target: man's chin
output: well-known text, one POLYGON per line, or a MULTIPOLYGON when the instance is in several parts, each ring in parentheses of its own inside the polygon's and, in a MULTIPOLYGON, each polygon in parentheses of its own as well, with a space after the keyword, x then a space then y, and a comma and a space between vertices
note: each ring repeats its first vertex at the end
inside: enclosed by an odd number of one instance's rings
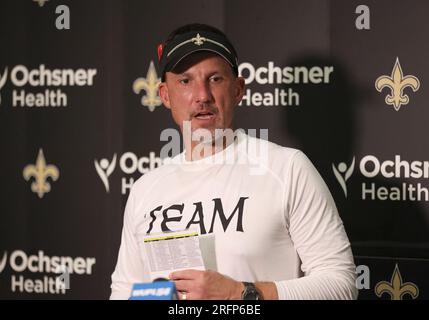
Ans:
POLYGON ((224 129, 222 128, 216 128, 212 126, 205 127, 201 126, 200 127, 194 128, 193 127, 192 134, 192 138, 194 141, 198 141, 204 144, 211 144, 220 139, 224 136, 224 129))

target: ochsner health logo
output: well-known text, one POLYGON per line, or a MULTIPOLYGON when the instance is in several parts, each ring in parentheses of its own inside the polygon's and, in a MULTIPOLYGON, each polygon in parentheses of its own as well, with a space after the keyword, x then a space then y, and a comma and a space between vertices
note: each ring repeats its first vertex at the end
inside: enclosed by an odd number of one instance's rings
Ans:
POLYGON ((163 159, 155 155, 155 152, 150 152, 148 156, 139 157, 134 152, 126 152, 119 156, 115 153, 110 161, 106 158, 101 159, 100 161, 94 160, 95 168, 105 188, 107 193, 109 193, 111 189, 109 178, 118 166, 123 176, 121 180, 121 192, 124 196, 129 191, 134 183, 134 176, 128 177, 126 175, 133 175, 137 173, 144 174, 160 166, 164 163, 163 159), (117 159, 119 160, 117 164, 117 159))
MULTIPOLYGON (((413 161, 402 159, 400 155, 396 155, 389 159, 380 159, 374 155, 364 155, 359 162, 359 172, 364 181, 361 184, 361 200, 401 201, 429 201, 429 188, 423 185, 429 180, 429 161, 413 160, 413 161)), ((333 171, 345 194, 346 198, 350 196, 348 192, 346 183, 353 173, 355 164, 355 156, 349 167, 344 163, 340 163, 338 167, 333 164, 333 171)))
MULTIPOLYGON (((95 82, 95 78, 97 74, 97 69, 93 68, 80 68, 74 69, 66 67, 64 68, 51 68, 42 64, 34 68, 24 65, 6 66, 0 76, 0 92, 8 79, 10 80, 11 94, 11 100, 10 105, 14 108, 27 108, 66 107, 70 105, 69 98, 66 89, 72 87, 92 87, 95 82)), ((2 102, 0 96, 0 104, 2 102)))
MULTIPOLYGON (((12 292, 19 293, 50 294, 65 294, 67 290, 71 288, 70 275, 73 274, 75 278, 81 276, 92 276, 96 262, 96 257, 49 256, 43 250, 39 250, 35 253, 29 254, 22 250, 15 250, 10 252, 4 252, 0 260, 0 275, 8 263, 10 274, 10 288, 12 292), (27 276, 31 273, 31 277, 27 276)), ((5 279, 6 275, 1 275, 1 280, 2 286, 6 283, 5 279)))
POLYGON ((338 169, 333 163, 332 166, 334 174, 342 188, 344 192, 346 199, 347 197, 347 188, 346 183, 352 174, 354 170, 355 164, 355 157, 353 157, 353 159, 349 167, 343 162, 342 162, 338 165, 338 169))
POLYGON ((4 269, 6 265, 7 257, 7 252, 4 252, 2 259, 0 261, 0 272, 1 274, 4 269))
POLYGON ((97 172, 105 187, 107 193, 111 192, 110 191, 110 187, 108 179, 114 170, 115 169, 117 156, 115 153, 110 163, 107 159, 104 158, 99 161, 95 160, 94 159, 94 164, 97 172))
POLYGON ((282 107, 291 106, 300 106, 301 94, 293 88, 297 85, 319 85, 330 84, 334 70, 334 66, 288 66, 278 65, 273 61, 267 61, 265 65, 255 65, 249 62, 244 62, 239 65, 238 70, 240 75, 244 77, 247 88, 240 104, 242 106, 278 106, 282 107))
POLYGON ((6 82, 8 72, 8 68, 6 67, 2 74, 0 74, 0 106, 1 104, 1 91, 4 86, 6 82))

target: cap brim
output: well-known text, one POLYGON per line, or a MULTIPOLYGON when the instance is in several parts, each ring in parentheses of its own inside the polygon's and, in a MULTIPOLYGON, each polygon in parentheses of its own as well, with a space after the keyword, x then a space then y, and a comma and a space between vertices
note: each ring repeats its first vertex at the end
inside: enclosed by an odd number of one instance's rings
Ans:
POLYGON ((220 56, 233 67, 233 64, 221 53, 213 49, 207 48, 199 48, 192 50, 180 57, 166 72, 170 72, 176 68, 178 64, 182 61, 187 57, 195 52, 206 51, 212 52, 220 56))

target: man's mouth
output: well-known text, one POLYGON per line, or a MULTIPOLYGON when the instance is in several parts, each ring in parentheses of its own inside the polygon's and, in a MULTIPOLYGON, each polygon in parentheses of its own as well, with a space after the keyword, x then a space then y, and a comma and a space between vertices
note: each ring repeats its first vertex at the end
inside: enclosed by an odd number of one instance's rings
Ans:
POLYGON ((213 112, 205 111, 197 113, 194 117, 197 119, 202 120, 209 120, 213 118, 215 116, 213 112))

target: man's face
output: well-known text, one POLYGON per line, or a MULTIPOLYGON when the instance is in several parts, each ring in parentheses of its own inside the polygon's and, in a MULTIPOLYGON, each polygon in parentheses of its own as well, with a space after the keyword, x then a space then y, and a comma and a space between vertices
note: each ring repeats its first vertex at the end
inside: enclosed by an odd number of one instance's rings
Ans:
POLYGON ((190 121, 192 130, 193 131, 201 128, 210 130, 213 135, 215 129, 221 129, 232 128, 234 109, 242 99, 244 92, 244 79, 240 77, 235 77, 231 67, 223 58, 216 54, 208 52, 203 51, 192 54, 182 60, 172 73, 167 71, 165 81, 160 84, 159 91, 163 104, 172 111, 172 115, 175 121, 183 131, 183 121, 190 121))

